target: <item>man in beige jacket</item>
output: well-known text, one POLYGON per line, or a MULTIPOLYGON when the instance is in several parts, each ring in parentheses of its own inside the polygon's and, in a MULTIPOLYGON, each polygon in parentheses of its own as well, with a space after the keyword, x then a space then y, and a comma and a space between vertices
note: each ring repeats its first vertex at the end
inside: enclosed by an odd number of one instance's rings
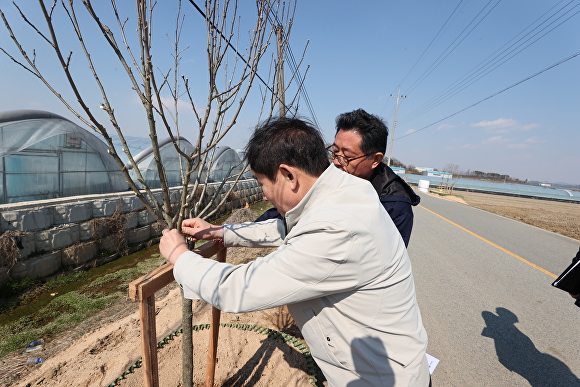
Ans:
POLYGON ((416 299, 411 266, 403 240, 369 182, 342 172, 329 164, 321 134, 306 122, 296 119, 281 118, 268 121, 256 129, 246 148, 246 158, 266 197, 277 207, 285 219, 220 226, 213 226, 200 219, 190 219, 183 222, 182 230, 164 230, 160 245, 161 254, 174 265, 174 276, 188 298, 205 300, 225 312, 246 312, 286 305, 310 348, 312 355, 332 387, 416 386, 428 387, 430 380, 425 352, 427 340, 416 299), (247 264, 233 265, 203 258, 188 250, 181 233, 200 239, 223 239, 225 246, 279 246, 278 250, 247 264))

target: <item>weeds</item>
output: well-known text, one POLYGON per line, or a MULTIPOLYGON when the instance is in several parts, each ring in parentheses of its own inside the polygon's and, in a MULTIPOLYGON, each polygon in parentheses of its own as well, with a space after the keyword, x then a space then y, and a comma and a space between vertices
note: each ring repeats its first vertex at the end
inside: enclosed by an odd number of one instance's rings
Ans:
MULTIPOLYGON (((40 338, 46 338, 67 330, 73 324, 77 324, 107 307, 115 300, 121 297, 126 297, 128 285, 131 281, 159 266, 165 260, 155 253, 152 258, 139 262, 136 266, 101 276, 88 283, 86 279, 90 278, 90 272, 81 272, 63 276, 48 282, 42 285, 43 293, 59 287, 79 282, 78 288, 53 298, 48 304, 30 311, 30 313, 4 325, 0 326, 0 358, 11 352, 24 348, 26 344, 40 338)), ((29 288, 31 284, 24 280, 12 281, 12 285, 7 288, 12 292, 16 292, 22 288, 29 288)))
POLYGON ((27 277, 20 279, 11 279, 5 283, 0 286, 0 298, 8 298, 17 295, 19 295, 37 285, 41 284, 41 280, 29 277, 27 277))
POLYGON ((100 245, 107 236, 113 238, 116 249, 116 254, 125 255, 128 253, 128 244, 126 239, 125 228, 126 216, 122 213, 122 209, 119 205, 111 217, 94 218, 89 221, 92 227, 92 240, 97 241, 100 245))
POLYGON ((90 295, 84 294, 78 291, 73 291, 53 299, 50 303, 33 315, 25 316, 11 323, 0 327, 0 356, 3 356, 10 352, 23 348, 26 344, 39 338, 46 337, 65 329, 71 324, 80 322, 98 311, 103 309, 109 305, 111 301, 119 297, 119 294, 106 295, 102 293, 90 295))
POLYGON ((76 281, 80 281, 89 275, 85 272, 80 272, 71 274, 62 275, 48 281, 37 278, 27 277, 20 279, 11 279, 0 286, 0 313, 5 313, 22 304, 25 304, 35 299, 41 294, 76 281))
POLYGON ((47 281, 46 286, 47 290, 49 290, 62 286, 66 285, 73 282, 82 280, 88 277, 88 273, 85 271, 81 271, 79 272, 60 276, 51 280, 47 281))
POLYGON ((0 313, 4 313, 16 307, 32 293, 35 293, 35 289, 40 289, 42 286, 42 281, 31 277, 27 277, 22 279, 11 279, 0 286, 0 313))
POLYGON ((29 233, 13 230, 9 230, 0 235, 0 267, 7 267, 9 271, 14 265, 17 261, 20 256, 20 250, 22 246, 21 238, 29 233))
POLYGON ((165 259, 156 257, 143 262, 139 262, 135 267, 119 270, 115 272, 107 274, 101 277, 99 277, 86 286, 89 289, 100 288, 114 284, 118 284, 114 287, 121 291, 125 291, 128 287, 129 282, 138 277, 151 271, 160 265, 165 259))

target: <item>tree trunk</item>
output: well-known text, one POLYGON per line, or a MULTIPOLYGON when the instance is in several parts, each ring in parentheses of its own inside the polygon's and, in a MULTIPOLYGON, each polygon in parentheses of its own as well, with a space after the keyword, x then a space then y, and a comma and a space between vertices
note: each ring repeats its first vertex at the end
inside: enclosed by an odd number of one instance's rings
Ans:
POLYGON ((192 319, 193 315, 192 310, 192 300, 184 298, 183 288, 181 289, 182 301, 182 327, 183 331, 182 346, 182 377, 183 387, 193 387, 193 377, 194 373, 193 352, 194 350, 192 336, 192 319))

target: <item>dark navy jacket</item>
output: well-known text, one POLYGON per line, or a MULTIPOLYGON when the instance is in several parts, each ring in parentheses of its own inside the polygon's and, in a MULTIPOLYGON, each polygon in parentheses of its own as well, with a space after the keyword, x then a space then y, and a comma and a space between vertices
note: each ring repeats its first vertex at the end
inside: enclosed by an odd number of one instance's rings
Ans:
MULTIPOLYGON (((386 164, 382 163, 376 167, 370 180, 377 193, 383 206, 390 216, 399 231, 406 246, 408 246, 412 230, 414 217, 412 207, 418 205, 420 201, 420 197, 414 193, 413 189, 399 176, 392 171, 386 164)), ((260 221, 275 218, 284 219, 275 208, 268 210, 255 220, 260 221)))

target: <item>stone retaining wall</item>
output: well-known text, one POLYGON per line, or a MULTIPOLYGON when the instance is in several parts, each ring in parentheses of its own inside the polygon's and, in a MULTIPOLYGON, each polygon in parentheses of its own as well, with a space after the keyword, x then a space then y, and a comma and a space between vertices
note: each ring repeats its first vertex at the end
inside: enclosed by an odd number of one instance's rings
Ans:
MULTIPOLYGON (((43 278, 54 274, 64 266, 79 266, 92 261, 104 253, 116 251, 123 237, 127 246, 135 246, 157 238, 161 235, 162 227, 158 224, 133 192, 125 192, 99 195, 89 195, 0 205, 0 238, 11 235, 18 244, 19 256, 15 262, 7 262, 7 251, 0 251, 0 262, 4 264, 0 269, 0 284, 12 278, 34 277, 43 278), (110 235, 110 225, 116 221, 122 231, 110 235)), ((225 214, 248 203, 252 204, 262 199, 261 188, 254 178, 238 182, 230 199, 225 204, 221 214, 225 214)), ((180 199, 181 187, 171 188, 170 196, 173 203, 180 199)), ((212 183, 207 188, 206 197, 210 197, 220 185, 212 183)), ((160 189, 153 191, 157 201, 162 202, 162 193, 160 189)), ((222 192, 228 192, 230 182, 223 187, 222 192)), ((225 194, 221 193, 220 198, 225 194)))

